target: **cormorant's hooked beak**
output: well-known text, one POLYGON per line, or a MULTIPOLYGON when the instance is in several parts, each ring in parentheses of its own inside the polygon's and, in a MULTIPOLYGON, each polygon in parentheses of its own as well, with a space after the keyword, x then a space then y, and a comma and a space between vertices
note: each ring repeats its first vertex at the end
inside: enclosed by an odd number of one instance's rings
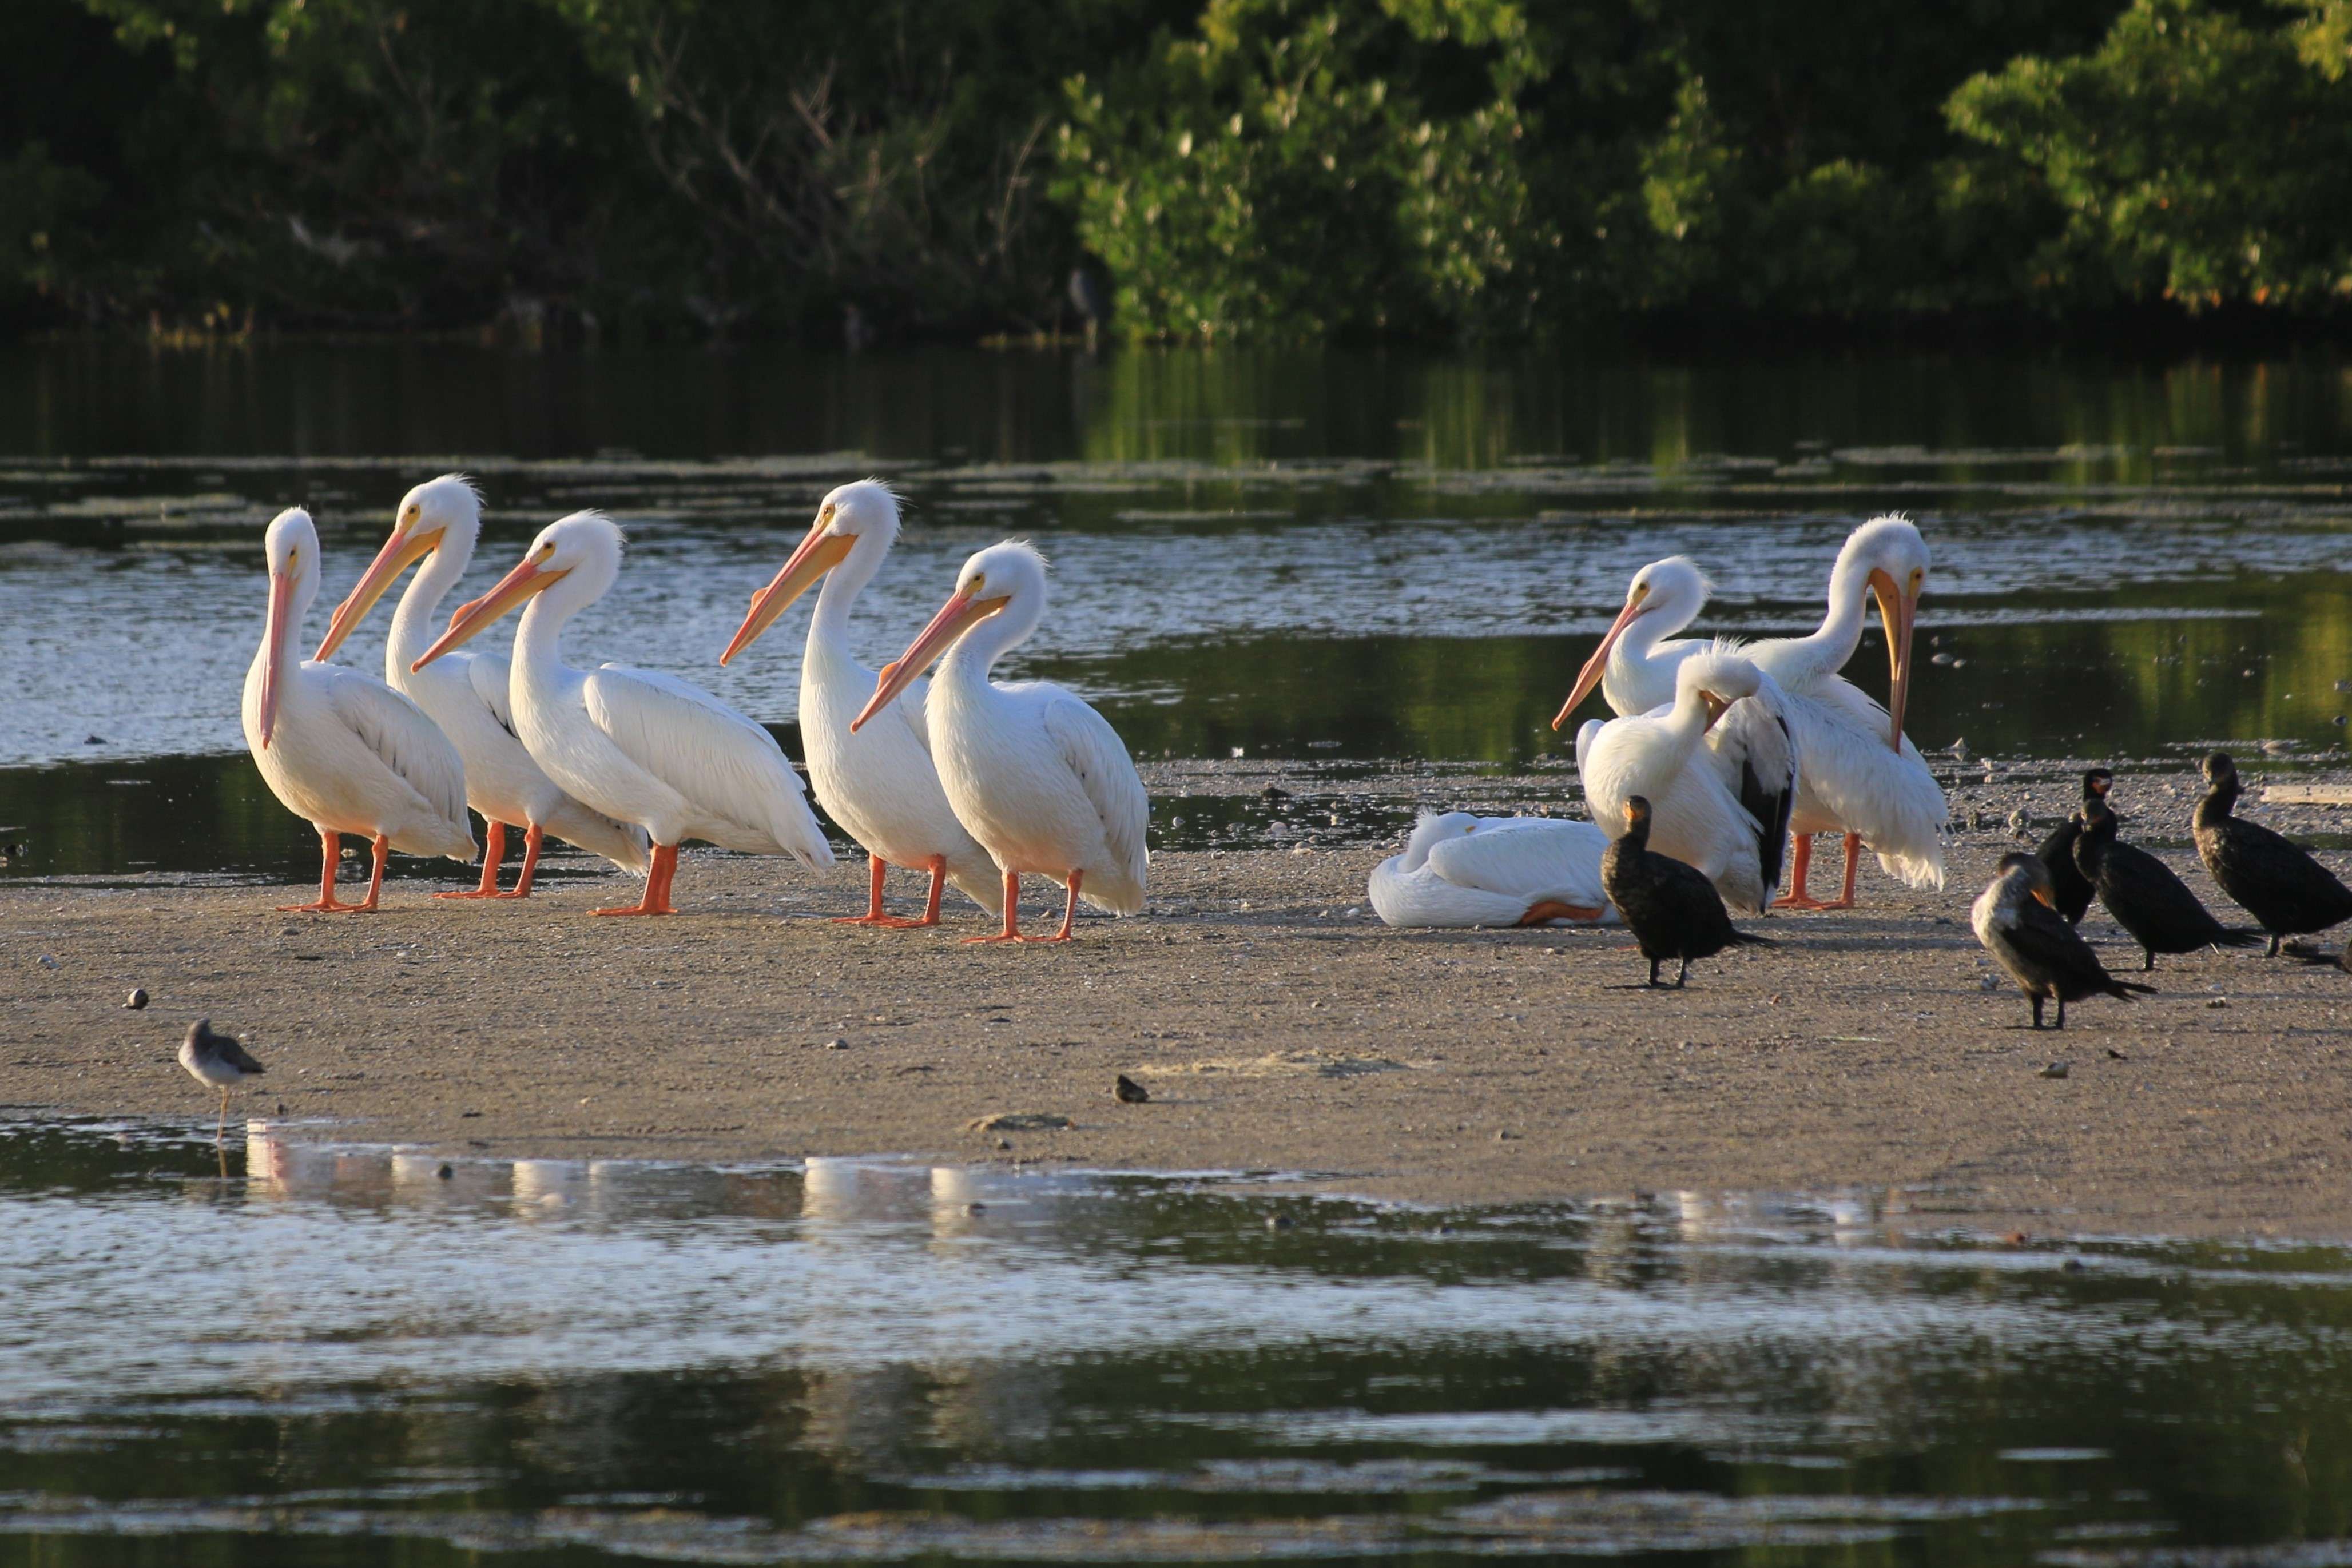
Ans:
POLYGON ((1010 602, 1010 595, 978 599, 968 590, 958 590, 909 645, 903 654, 880 671, 875 693, 849 727, 854 733, 916 679, 969 628, 1010 602))
POLYGON ((446 531, 445 527, 415 535, 397 526, 361 579, 333 613, 327 632, 314 657, 317 662, 326 662, 365 618, 373 606, 409 565, 438 548, 446 531))
POLYGON ((1873 569, 1868 579, 1870 591, 1876 599, 1886 634, 1891 670, 1888 708, 1890 722, 1889 747, 1901 752, 1912 661, 1912 646, 1917 601, 1924 579, 1916 571, 1908 587, 1899 587, 1883 569, 1873 569))
POLYGON ((753 642, 804 592, 848 556, 856 542, 856 536, 830 533, 828 521, 816 522, 772 583, 753 595, 746 618, 719 661, 723 665, 753 642))
POLYGON ((412 664, 412 671, 417 671, 476 636, 509 612, 566 576, 571 568, 545 570, 526 558, 486 594, 457 608, 446 632, 412 664))
POLYGON ((1571 692, 1550 724, 1555 732, 1561 729, 1576 708, 1603 679, 1609 655, 1617 642, 1634 621, 1648 611, 1650 590, 1645 586, 1635 590, 1580 671, 1571 692))

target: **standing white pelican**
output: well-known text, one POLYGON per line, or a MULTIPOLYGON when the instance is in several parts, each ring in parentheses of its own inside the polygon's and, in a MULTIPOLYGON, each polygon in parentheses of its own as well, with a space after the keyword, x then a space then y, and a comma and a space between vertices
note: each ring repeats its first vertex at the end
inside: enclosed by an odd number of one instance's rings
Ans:
MULTIPOLYGON (((1685 556, 1651 562, 1633 576, 1622 608, 1581 670, 1552 725, 1558 731, 1597 685, 1618 716, 1660 715, 1675 701, 1677 674, 1686 661, 1698 655, 1741 655, 1745 651, 1727 640, 1670 640, 1696 618, 1713 588, 1697 566, 1685 556)), ((1728 790, 1762 827, 1758 869, 1767 895, 1780 883, 1787 830, 1797 796, 1802 758, 1790 698, 1771 676, 1759 669, 1755 691, 1731 706, 1705 734, 1706 756, 1728 790)))
POLYGON ((887 720, 853 733, 850 721, 875 688, 878 675, 856 660, 847 633, 850 606, 884 561, 900 528, 897 495, 877 479, 838 486, 824 497, 811 529, 771 584, 753 597, 747 617, 719 662, 729 664, 820 578, 824 581, 811 619, 802 670, 799 716, 814 794, 833 820, 869 853, 870 886, 868 912, 842 922, 905 929, 938 925, 942 885, 950 881, 994 916, 1003 898, 995 865, 954 814, 938 778, 927 718, 928 682, 910 681, 887 720), (885 915, 882 900, 887 865, 892 863, 928 870, 930 887, 923 916, 915 921, 885 915))
POLYGON ((287 808, 313 824, 322 842, 322 876, 318 902, 280 907, 289 911, 373 912, 376 909, 389 850, 470 861, 476 850, 466 812, 464 767, 453 745, 412 702, 371 677, 321 664, 300 662, 295 651, 298 632, 320 584, 320 545, 309 513, 290 507, 275 517, 265 537, 270 591, 264 636, 245 684, 241 714, 248 747, 266 782, 287 808), (334 885, 343 832, 363 834, 373 842, 373 873, 365 901, 352 905, 336 900, 334 885))
POLYGON ((599 915, 668 915, 679 842, 689 837, 754 853, 787 852, 811 868, 829 868, 835 861, 796 775, 773 737, 758 725, 675 677, 609 663, 585 673, 563 664, 559 649, 562 628, 572 616, 601 598, 616 581, 624 549, 621 529, 599 513, 580 511, 546 527, 513 570, 484 596, 459 608, 446 633, 414 663, 418 670, 469 640, 509 612, 528 602, 515 637, 509 688, 517 735, 549 778, 591 809, 646 829, 654 847, 645 893, 636 906, 596 910, 599 915))
POLYGON ((1759 642, 1741 651, 1785 690, 1801 752, 1800 789, 1790 826, 1797 837, 1791 890, 1781 907, 1839 909, 1853 906, 1859 849, 1866 843, 1887 873, 1916 889, 1942 888, 1948 803, 1931 771, 1902 731, 1910 678, 1913 632, 1929 555, 1916 527, 1898 514, 1874 518, 1853 531, 1840 550, 1831 577, 1827 612, 1820 629, 1806 637, 1759 642), (1875 597, 1886 633, 1891 672, 1888 706, 1883 707, 1838 673, 1856 651, 1870 597, 1875 597), (1826 904, 1811 898, 1808 886, 1812 832, 1843 832, 1845 855, 1841 895, 1826 904))
POLYGON ((1045 681, 999 685, 988 679, 993 663, 1034 632, 1046 600, 1045 560, 1027 543, 1009 541, 978 551, 964 563, 952 595, 901 656, 881 672, 876 691, 850 727, 859 731, 944 653, 929 697, 929 723, 940 783, 958 818, 1003 870, 1004 921, 1000 934, 969 941, 1069 941, 1079 898, 1118 915, 1138 914, 1143 905, 1150 800, 1122 741, 1103 717, 1073 693, 1045 681), (1024 936, 1017 929, 1018 881, 1024 872, 1064 880, 1068 899, 1060 930, 1054 937, 1024 936))
POLYGON ((1714 883, 1727 903, 1746 912, 1761 912, 1771 890, 1764 867, 1776 862, 1777 826, 1766 823, 1727 785, 1719 769, 1701 753, 1701 738, 1737 703, 1752 696, 1764 685, 1759 671, 1745 658, 1706 653, 1684 659, 1677 673, 1675 700, 1670 708, 1586 725, 1578 735, 1579 769, 1593 819, 1612 839, 1625 831, 1627 800, 1641 796, 1652 802, 1649 848, 1696 868, 1714 883))
POLYGON ((1555 920, 1605 925, 1615 918, 1601 882, 1601 862, 1609 838, 1591 822, 1538 818, 1489 819, 1455 811, 1421 815, 1402 853, 1381 861, 1370 875, 1369 892, 1375 912, 1390 926, 1428 928, 1504 927, 1544 925, 1555 920))
POLYGON ((480 533, 480 496, 464 476, 452 474, 415 486, 403 498, 391 534, 373 561, 334 613, 315 658, 322 664, 333 654, 411 562, 425 559, 394 612, 385 649, 385 681, 417 705, 456 746, 464 762, 467 801, 485 819, 487 832, 479 887, 436 894, 443 899, 528 898, 547 831, 642 875, 648 868, 647 841, 644 831, 592 810, 563 792, 533 760, 513 731, 507 658, 489 653, 455 653, 424 670, 411 668, 434 639, 433 620, 440 601, 467 569, 480 533), (525 854, 514 889, 501 894, 497 882, 509 822, 525 829, 525 854))

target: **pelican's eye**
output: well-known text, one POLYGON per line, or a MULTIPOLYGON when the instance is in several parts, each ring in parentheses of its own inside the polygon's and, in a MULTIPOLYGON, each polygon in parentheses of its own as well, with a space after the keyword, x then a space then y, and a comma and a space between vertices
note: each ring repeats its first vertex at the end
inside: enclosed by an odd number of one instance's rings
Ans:
POLYGON ((968 596, 976 597, 983 591, 986 584, 985 573, 975 573, 971 577, 963 590, 968 596))

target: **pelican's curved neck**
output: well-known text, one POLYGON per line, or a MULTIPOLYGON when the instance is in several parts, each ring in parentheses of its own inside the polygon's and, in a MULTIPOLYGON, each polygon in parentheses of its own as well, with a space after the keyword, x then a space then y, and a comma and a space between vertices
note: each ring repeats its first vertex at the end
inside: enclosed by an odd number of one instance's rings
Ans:
POLYGON ((812 655, 824 644, 831 644, 833 649, 846 649, 849 643, 849 612, 854 601, 877 572, 888 552, 889 543, 877 535, 860 535, 846 556, 827 574, 820 587, 811 622, 807 647, 812 655))
POLYGON ((1021 593, 1001 610, 981 621, 957 641, 939 664, 939 683, 943 686, 985 686, 993 664, 1031 634, 1041 617, 1043 605, 1028 593, 1021 593))
POLYGON ((1865 603, 1867 597, 1867 569, 1860 559, 1842 552, 1832 570, 1824 620, 1814 632, 1790 642, 1797 652, 1796 660, 1807 674, 1822 674, 1840 671, 1850 660, 1858 647, 1865 620, 1865 603))
POLYGON ((562 630, 581 605, 558 598, 557 590, 538 593, 523 610, 514 639, 511 671, 519 676, 545 676, 562 665, 560 645, 562 630))
POLYGON ((395 608, 386 643, 386 672, 389 682, 398 689, 410 676, 410 666, 437 638, 434 617, 442 600, 463 574, 470 551, 462 552, 437 547, 427 555, 395 608))

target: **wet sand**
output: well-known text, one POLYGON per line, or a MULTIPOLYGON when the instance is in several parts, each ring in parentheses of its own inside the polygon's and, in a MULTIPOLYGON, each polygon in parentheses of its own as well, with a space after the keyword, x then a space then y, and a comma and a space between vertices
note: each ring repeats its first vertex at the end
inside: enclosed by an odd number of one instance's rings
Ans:
MULTIPOLYGON (((1392 932, 1370 916, 1363 880, 1385 848, 1160 854, 1145 917, 1085 920, 1073 947, 964 947, 982 917, 963 904, 942 932, 876 932, 826 922, 863 902, 860 863, 820 883, 787 864, 689 852, 678 876, 679 918, 596 921, 584 912, 632 891, 618 878, 568 883, 523 904, 433 902, 417 883, 394 883, 375 918, 275 914, 299 889, 27 885, 0 887, 0 968, 9 1003, 0 1099, 19 1107, 210 1120, 214 1101, 172 1063, 179 1032, 199 1015, 242 1035, 271 1071, 232 1111, 313 1124, 317 1135, 478 1155, 760 1158, 876 1154, 1156 1169, 1302 1171, 1325 1188, 1440 1203, 1571 1198, 1647 1190, 1903 1188, 1916 1216, 2031 1233, 2352 1234, 2352 975, 2240 952, 2162 960, 2153 998, 2080 1003, 2063 1034, 2025 1031, 2026 1005, 1973 942, 1966 909, 2011 838, 2006 810, 2029 794, 2046 817, 2070 791, 2044 773, 2031 786, 1957 790, 1949 890, 1915 895, 1867 868, 1860 911, 1753 922, 1781 944, 1697 964, 1684 993, 1630 989, 1646 970, 1621 931, 1392 932), (1149 1086, 1150 1104, 1114 1102, 1119 1072, 1149 1086), (143 1013, 119 1007, 134 984, 153 998, 143 1013)), ((1154 768, 1153 785, 1246 792, 1283 774, 1199 766, 1154 768)), ((2255 811, 2286 831, 2341 832, 2352 811, 2314 804, 2255 811)), ((2150 824, 2185 819, 2189 790, 2127 778, 2150 824)), ((1456 779, 1438 787, 1493 807, 1558 779, 1456 779)), ((2084 926, 2119 973, 2138 959, 2097 909, 2084 926)), ((2166 854, 2221 910, 2190 852, 2166 854)))

